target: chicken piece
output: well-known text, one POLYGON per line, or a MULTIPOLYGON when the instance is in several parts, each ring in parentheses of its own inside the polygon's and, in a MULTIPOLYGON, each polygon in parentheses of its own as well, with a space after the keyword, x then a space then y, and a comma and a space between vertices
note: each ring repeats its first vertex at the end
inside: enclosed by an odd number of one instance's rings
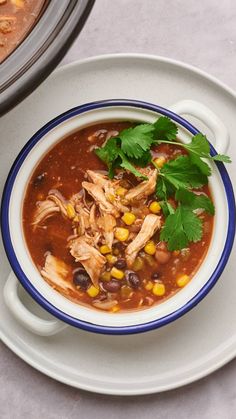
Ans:
POLYGON ((68 216, 66 206, 67 208, 67 202, 61 193, 57 190, 52 189, 51 191, 50 189, 47 199, 48 199, 54 202, 58 207, 62 214, 66 217, 68 216))
POLYGON ((142 182, 138 185, 135 187, 130 189, 127 193, 125 197, 126 201, 136 201, 145 198, 153 193, 154 193, 156 185, 157 177, 157 171, 155 168, 150 175, 149 179, 142 182))
POLYGON ((107 200, 105 195, 104 192, 101 187, 92 183, 84 181, 83 183, 82 181, 82 186, 94 199, 98 205, 100 209, 106 213, 114 215, 115 217, 119 217, 119 211, 108 201, 107 200))
POLYGON ((108 177, 104 175, 101 173, 95 171, 89 170, 87 170, 87 173, 90 180, 95 184, 101 187, 102 188, 104 188, 107 183, 108 181, 109 183, 108 177))
POLYGON ((145 217, 145 218, 140 231, 135 238, 127 247, 125 252, 126 256, 126 259, 128 267, 131 268, 134 261, 136 257, 138 252, 144 247, 147 242, 155 233, 161 226, 161 217, 154 214, 150 214, 145 217))
POLYGON ((37 226, 36 225, 40 224, 48 218, 52 216, 56 213, 60 212, 60 210, 58 206, 52 201, 48 199, 46 200, 37 202, 37 207, 34 216, 34 220, 32 224, 33 225, 37 226))
POLYGON ((98 225, 103 234, 104 238, 107 245, 111 250, 112 246, 114 238, 114 229, 116 226, 116 219, 110 214, 102 214, 102 216, 98 218, 98 225))
POLYGON ((60 288, 63 292, 69 292, 69 290, 74 290, 73 286, 71 282, 66 279, 72 275, 72 273, 71 268, 64 263, 64 262, 50 254, 49 253, 46 257, 45 261, 45 265, 43 269, 41 270, 41 274, 44 278, 48 282, 53 286, 56 288, 60 288))
POLYGON ((97 205, 93 204, 90 210, 89 219, 90 229, 91 227, 92 232, 96 233, 98 230, 98 228, 96 218, 96 206, 97 205))
POLYGON ((88 243, 85 237, 81 237, 71 242, 70 249, 71 255, 75 258, 76 262, 80 262, 83 266, 87 272, 90 277, 92 282, 95 287, 98 287, 98 282, 103 268, 106 262, 106 258, 96 249, 88 243))
POLYGON ((122 203, 121 201, 121 197, 117 196, 116 193, 114 186, 115 186, 120 183, 118 182, 120 181, 108 181, 105 186, 104 188, 105 192, 105 196, 108 200, 110 196, 111 198, 112 196, 112 204, 117 210, 117 211, 125 213, 125 212, 129 212, 129 208, 122 203))
POLYGON ((103 301, 95 300, 96 301, 92 301, 94 302, 92 303, 94 307, 104 310, 110 310, 118 304, 118 301, 116 300, 109 300, 111 301, 107 300, 103 301))

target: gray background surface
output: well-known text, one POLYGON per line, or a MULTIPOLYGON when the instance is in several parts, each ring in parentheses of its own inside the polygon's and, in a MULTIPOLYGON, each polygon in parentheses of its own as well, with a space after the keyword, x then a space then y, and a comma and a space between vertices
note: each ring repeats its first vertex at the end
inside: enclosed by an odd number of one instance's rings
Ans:
MULTIPOLYGON (((63 64, 85 57, 107 53, 122 52, 141 52, 166 56, 190 63, 212 74, 236 90, 236 0, 205 0, 201 2, 189 0, 98 0, 80 36, 63 60, 63 64)), ((150 396, 125 398, 96 395, 77 390, 56 382, 36 371, 19 359, 5 346, 1 344, 0 371, 0 419, 39 418, 45 417, 49 419, 74 418, 84 419, 97 418, 127 418, 144 419, 148 418, 173 419, 177 418, 208 419, 232 419, 236 417, 236 361, 232 362, 212 375, 196 383, 174 391, 150 396)))

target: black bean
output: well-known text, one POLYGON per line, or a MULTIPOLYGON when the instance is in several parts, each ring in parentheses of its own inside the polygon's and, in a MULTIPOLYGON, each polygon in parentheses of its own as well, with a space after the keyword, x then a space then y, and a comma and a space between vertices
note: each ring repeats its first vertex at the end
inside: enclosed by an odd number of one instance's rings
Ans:
POLYGON ((45 178, 46 173, 43 173, 39 175, 33 180, 33 183, 34 187, 40 186, 43 182, 45 178))
POLYGON ((82 268, 80 268, 74 272, 73 278, 73 282, 75 286, 79 286, 81 289, 85 290, 90 286, 91 282, 90 278, 87 272, 82 268))
POLYGON ((118 259, 114 265, 117 269, 125 269, 127 267, 126 260, 122 258, 118 259))
POLYGON ((120 290, 121 284, 120 282, 114 279, 111 280, 107 282, 103 282, 102 284, 104 289, 109 292, 118 292, 120 290))
POLYGON ((159 272, 154 272, 151 276, 152 279, 159 279, 161 275, 160 274, 159 272))
POLYGON ((140 284, 140 279, 138 274, 132 271, 126 271, 125 276, 128 283, 132 288, 138 288, 140 284))
POLYGON ((120 251, 123 251, 125 249, 125 245, 121 242, 117 242, 114 247, 120 251))

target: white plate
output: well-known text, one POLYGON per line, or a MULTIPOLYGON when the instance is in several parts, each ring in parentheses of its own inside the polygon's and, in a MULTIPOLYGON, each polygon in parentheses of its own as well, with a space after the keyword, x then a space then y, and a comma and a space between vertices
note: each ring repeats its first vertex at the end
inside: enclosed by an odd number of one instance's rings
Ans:
MULTIPOLYGON (((216 370, 234 357, 236 353, 236 318, 235 301, 236 297, 235 266, 232 256, 220 280, 207 297, 192 311, 174 323, 155 331, 133 336, 105 336, 88 333, 69 327, 59 334, 51 337, 43 338, 26 331, 12 318, 3 302, 2 289, 10 268, 2 247, 0 253, 0 263, 2 275, 0 297, 0 328, 2 340, 19 356, 31 365, 49 376, 76 387, 105 394, 129 395, 153 393, 175 388, 194 381, 216 370)), ((223 119, 231 134, 232 141, 236 130, 236 97, 234 92, 211 77, 189 66, 167 59, 142 55, 114 55, 94 58, 72 64, 58 70, 35 92, 19 106, 1 120, 0 169, 0 179, 2 188, 7 173, 14 158, 25 142, 43 124, 53 117, 69 108, 92 100, 115 98, 135 98, 159 104, 167 107, 181 99, 195 99, 207 105, 223 119)), ((47 316, 22 289, 22 299, 33 310, 47 316)), ((232 181, 236 181, 235 162, 229 168, 232 181)), ((236 154, 232 144, 229 153, 233 159, 236 154)), ((193 120, 198 127, 205 129, 193 120)))

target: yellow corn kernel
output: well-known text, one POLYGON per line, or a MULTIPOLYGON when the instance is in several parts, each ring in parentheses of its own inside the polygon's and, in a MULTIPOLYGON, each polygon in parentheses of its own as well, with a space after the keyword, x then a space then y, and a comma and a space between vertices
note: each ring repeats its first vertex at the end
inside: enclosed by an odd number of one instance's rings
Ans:
POLYGON ((161 211, 161 207, 159 203, 160 202, 154 201, 150 204, 149 208, 152 213, 156 214, 160 212, 161 211))
POLYGON ((106 196, 111 203, 113 203, 115 200, 115 196, 113 194, 109 194, 106 196))
POLYGON ((118 269, 114 267, 111 270, 111 276, 115 278, 120 280, 123 279, 124 275, 124 272, 123 271, 118 269))
POLYGON ((104 281, 106 282, 110 281, 111 277, 111 273, 108 271, 106 271, 102 273, 100 278, 104 281))
POLYGON ((70 203, 68 203, 66 207, 67 214, 70 219, 73 219, 75 216, 76 215, 75 210, 72 204, 70 203))
POLYGON ((129 235, 129 230, 125 228, 119 227, 117 227, 115 231, 115 238, 120 241, 126 241, 128 239, 129 235))
POLYGON ((113 264, 117 261, 117 257, 111 254, 107 254, 109 255, 106 255, 106 260, 107 258, 108 263, 113 264))
POLYGON ((152 281, 148 281, 146 285, 145 284, 145 289, 148 291, 152 290, 154 285, 152 281))
POLYGON ((152 293, 156 296, 163 296, 165 293, 165 285, 162 283, 155 283, 152 289, 152 293))
POLYGON ((163 166, 166 162, 166 160, 164 156, 161 156, 159 157, 155 159, 154 158, 154 162, 158 168, 162 168, 163 166))
POLYGON ((135 271, 141 271, 139 270, 143 269, 144 265, 144 262, 142 258, 141 257, 137 257, 134 262, 132 266, 132 269, 135 271))
POLYGON ((180 287, 184 287, 190 280, 190 277, 186 274, 184 274, 178 277, 176 283, 177 281, 177 285, 180 287))
POLYGON ((130 225, 132 225, 134 222, 136 218, 136 217, 133 213, 129 212, 127 212, 122 216, 122 220, 123 220, 125 224, 130 225))
POLYGON ((87 294, 91 297, 96 297, 99 293, 99 289, 93 285, 91 285, 87 290, 87 294))
POLYGON ((124 197, 122 196, 126 196, 125 195, 127 191, 128 190, 122 187, 118 187, 115 192, 116 192, 116 195, 124 197))
POLYGON ((100 250, 101 253, 105 255, 106 254, 111 253, 111 248, 110 250, 109 246, 105 245, 102 245, 99 250, 100 250))
POLYGON ((113 308, 112 306, 111 312, 115 313, 116 312, 120 310, 120 307, 117 303, 113 308))
POLYGON ((156 251, 156 247, 154 242, 152 241, 148 241, 144 248, 144 251, 149 255, 154 255, 156 251))

